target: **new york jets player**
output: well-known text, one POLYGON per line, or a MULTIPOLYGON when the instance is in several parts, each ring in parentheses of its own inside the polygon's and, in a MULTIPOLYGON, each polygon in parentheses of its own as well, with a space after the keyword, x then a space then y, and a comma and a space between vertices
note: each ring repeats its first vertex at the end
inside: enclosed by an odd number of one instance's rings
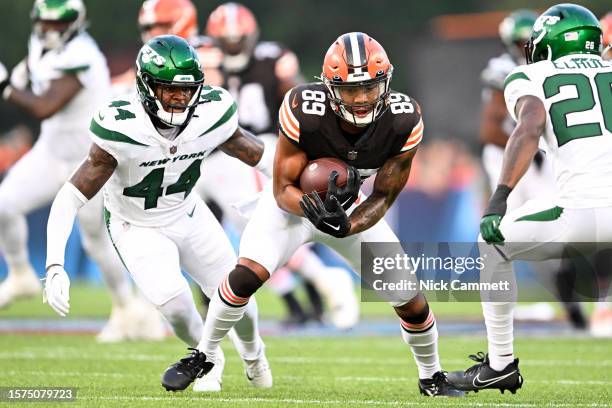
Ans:
MULTIPOLYGON (((65 245, 74 217, 80 208, 104 186, 105 220, 110 237, 126 267, 143 294, 161 311, 173 328, 177 336, 193 348, 202 337, 203 323, 197 311, 187 282, 181 274, 181 267, 188 272, 209 297, 237 262, 232 247, 221 227, 205 204, 191 191, 199 178, 202 163, 215 147, 269 174, 272 163, 262 162, 263 144, 252 135, 238 127, 236 106, 230 95, 223 89, 203 85, 204 78, 196 51, 182 38, 169 35, 152 38, 142 47, 136 60, 138 93, 113 100, 95 114, 90 127, 93 143, 88 156, 60 191, 52 206, 48 227, 47 275, 45 291, 50 306, 62 316, 69 312, 69 280, 63 267, 65 245)), ((246 316, 236 328, 237 349, 245 362, 247 375, 252 384, 259 387, 271 387, 272 379, 256 323, 256 303, 250 302, 246 316)), ((223 361, 217 361, 221 368, 197 382, 196 391, 220 391, 223 361)))
MULTIPOLYGON (((541 260, 562 257, 563 242, 612 242, 612 63, 602 60, 602 32, 597 18, 586 8, 571 4, 560 4, 550 8, 536 19, 527 49, 528 65, 516 67, 505 80, 504 94, 509 113, 518 122, 506 146, 499 182, 481 221, 480 227, 482 240, 481 253, 485 260, 485 279, 493 278, 497 281, 514 281, 511 261, 518 259, 541 260), (553 161, 558 189, 556 199, 538 208, 522 207, 506 214, 508 196, 528 169, 542 134, 553 161)), ((513 311, 515 296, 511 294, 506 299, 496 298, 488 302, 483 298, 483 312, 487 328, 488 354, 480 353, 471 357, 479 363, 464 371, 449 374, 449 381, 460 389, 471 391, 490 388, 514 391, 522 386, 522 378, 513 351, 513 311)))
MULTIPOLYGON (((25 214, 50 202, 66 179, 88 150, 91 141, 86 135, 89 119, 98 105, 109 96, 109 74, 104 57, 93 40, 85 30, 85 9, 81 0, 37 0, 32 9, 33 29, 28 46, 28 55, 13 71, 10 78, 5 80, 6 72, 0 63, 0 91, 7 102, 19 107, 41 121, 41 133, 35 145, 10 171, 0 187, 0 245, 9 267, 9 275, 0 287, 0 307, 6 306, 16 299, 41 293, 40 282, 29 262, 27 248, 27 230, 25 214)), ((162 320, 151 313, 151 307, 136 299, 124 270, 109 241, 103 223, 102 196, 92 200, 79 215, 84 247, 89 255, 96 261, 111 292, 113 308, 109 321, 97 338, 102 341, 117 341, 129 338, 164 338, 165 330, 162 320)))

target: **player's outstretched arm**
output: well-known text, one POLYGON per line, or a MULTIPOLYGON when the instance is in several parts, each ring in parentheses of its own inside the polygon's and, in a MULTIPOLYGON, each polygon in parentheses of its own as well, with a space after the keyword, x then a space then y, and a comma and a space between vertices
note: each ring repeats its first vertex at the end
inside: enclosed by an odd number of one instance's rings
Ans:
POLYGON ((10 85, 8 87, 8 92, 4 92, 6 100, 24 110, 39 120, 43 120, 52 116, 64 107, 78 92, 83 87, 75 75, 68 74, 60 78, 50 81, 50 85, 46 92, 40 95, 36 95, 28 90, 22 90, 10 85))
POLYGON ((272 162, 274 155, 274 146, 267 144, 250 132, 239 127, 229 139, 219 146, 219 149, 225 153, 240 160, 250 166, 259 170, 270 178, 272 171, 272 162))
POLYGON ((43 301, 47 302, 60 316, 65 316, 69 310, 69 279, 63 267, 66 243, 70 234, 74 220, 80 208, 100 190, 113 173, 117 165, 115 158, 95 144, 93 144, 87 157, 75 172, 69 182, 65 183, 58 193, 52 205, 47 226, 47 251, 45 289, 43 295, 43 301))
POLYGON ((298 186, 300 175, 308 163, 308 159, 306 153, 291 143, 284 135, 280 134, 278 139, 275 157, 274 158, 273 187, 274 195, 278 205, 281 209, 299 216, 304 216, 303 212, 299 204, 304 193, 298 186))
POLYGON ((353 211, 349 218, 351 227, 347 235, 356 234, 368 229, 382 219, 397 197, 404 187, 409 177, 412 161, 417 149, 415 148, 389 159, 385 163, 378 171, 374 184, 372 194, 353 211))

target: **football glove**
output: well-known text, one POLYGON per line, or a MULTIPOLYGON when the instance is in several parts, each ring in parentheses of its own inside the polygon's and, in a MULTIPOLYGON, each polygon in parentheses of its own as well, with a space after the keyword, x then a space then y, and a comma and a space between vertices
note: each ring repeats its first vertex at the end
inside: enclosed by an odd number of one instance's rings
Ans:
POLYGON ((43 303, 48 303, 51 308, 61 316, 64 317, 69 313, 69 291, 70 283, 69 278, 62 265, 52 265, 47 270, 43 294, 43 303))
POLYGON ((502 216, 495 214, 491 214, 482 217, 480 224, 480 230, 482 238, 488 243, 503 243, 505 239, 500 230, 499 226, 501 222, 502 216))
POLYGON ((335 196, 330 196, 329 203, 332 208, 328 208, 315 191, 310 195, 304 194, 300 202, 300 206, 306 216, 316 228, 323 232, 338 238, 345 237, 350 229, 350 223, 346 213, 335 196))
POLYGON ((332 171, 329 177, 328 186, 325 201, 326 208, 333 208, 333 204, 331 201, 331 196, 336 197, 343 209, 347 210, 357 200, 361 183, 361 178, 357 169, 350 165, 347 169, 348 175, 346 185, 342 187, 336 186, 336 181, 339 175, 337 171, 332 171))

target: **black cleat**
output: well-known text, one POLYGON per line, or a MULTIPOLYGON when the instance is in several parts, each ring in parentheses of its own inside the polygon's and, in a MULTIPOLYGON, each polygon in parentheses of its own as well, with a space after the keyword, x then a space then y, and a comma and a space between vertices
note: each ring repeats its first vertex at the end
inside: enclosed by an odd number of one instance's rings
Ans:
POLYGON ((457 389, 450 384, 447 379, 446 372, 440 371, 435 373, 431 379, 420 379, 418 384, 420 393, 426 396, 438 397, 442 396, 447 397, 461 397, 465 396, 465 392, 457 389))
POLYGON ((517 389, 522 388, 523 380, 518 365, 520 360, 516 359, 501 371, 496 371, 491 368, 489 363, 488 354, 479 351, 476 355, 470 355, 469 358, 479 363, 463 371, 455 371, 448 374, 448 382, 460 390, 477 392, 483 389, 499 389, 503 395, 505 390, 509 390, 514 395, 517 389))
POLYGON ((164 373, 162 377, 162 386, 168 391, 181 391, 185 389, 197 378, 199 378, 206 374, 213 368, 214 364, 206 360, 206 355, 195 348, 187 348, 192 351, 191 355, 182 359, 178 362, 170 366, 164 373))

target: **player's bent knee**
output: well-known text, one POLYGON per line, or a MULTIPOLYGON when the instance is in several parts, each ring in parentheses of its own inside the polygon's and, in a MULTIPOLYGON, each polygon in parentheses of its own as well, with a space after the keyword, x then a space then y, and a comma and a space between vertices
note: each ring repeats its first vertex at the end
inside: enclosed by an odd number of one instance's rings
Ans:
POLYGON ((429 306, 427 301, 425 297, 421 292, 408 301, 400 305, 394 305, 394 308, 398 316, 402 319, 407 322, 416 324, 421 323, 427 319, 429 314, 429 306))
POLYGON ((219 287, 219 295, 222 301, 230 306, 239 307, 246 305, 248 302, 250 297, 262 286, 264 282, 254 271, 244 265, 238 264, 228 275, 219 287))

